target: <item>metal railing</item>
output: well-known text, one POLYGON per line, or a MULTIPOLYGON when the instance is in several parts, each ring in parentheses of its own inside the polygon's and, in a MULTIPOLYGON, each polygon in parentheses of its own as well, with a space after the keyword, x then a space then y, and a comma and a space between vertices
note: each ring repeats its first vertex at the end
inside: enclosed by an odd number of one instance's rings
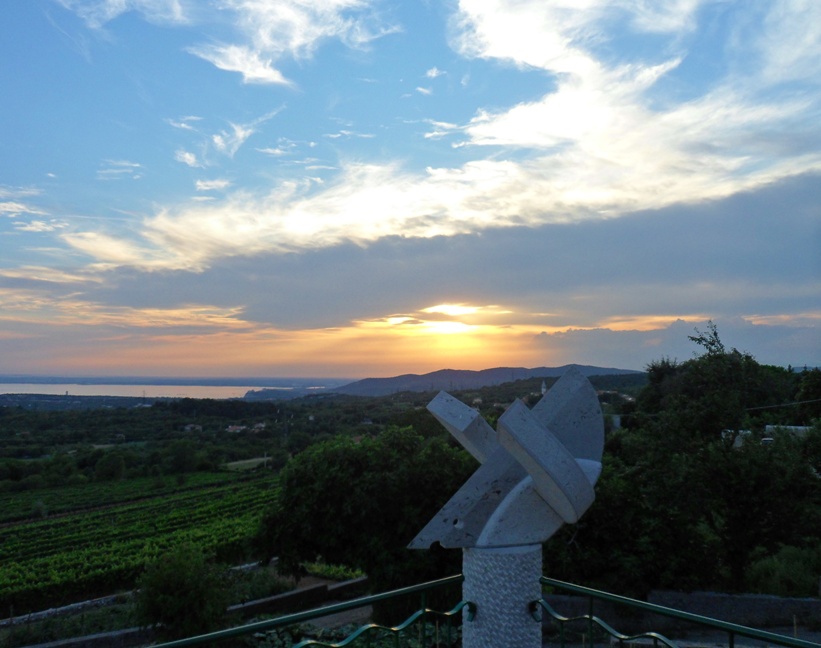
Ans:
POLYGON ((617 595, 545 577, 539 579, 542 584, 584 596, 588 598, 588 613, 577 617, 565 617, 557 613, 543 598, 531 603, 531 613, 536 619, 541 620, 541 610, 546 611, 559 626, 561 646, 565 646, 565 626, 574 622, 587 622, 585 637, 593 648, 596 628, 618 641, 620 648, 627 644, 649 639, 653 641, 654 646, 661 644, 672 648, 676 648, 676 643, 658 633, 648 632, 632 635, 626 635, 617 631, 604 621, 594 615, 594 601, 598 600, 621 605, 633 610, 638 610, 690 623, 726 634, 728 648, 734 648, 736 637, 742 637, 763 641, 770 645, 791 648, 820 648, 821 644, 752 628, 617 595))
MULTIPOLYGON (((360 638, 367 646, 372 635, 379 632, 394 635, 397 647, 400 636, 412 626, 418 624, 420 635, 424 637, 428 632, 428 624, 431 617, 444 619, 446 638, 450 642, 455 631, 451 626, 460 624, 462 610, 467 609, 468 620, 472 618, 476 611, 476 605, 470 602, 462 601, 448 612, 441 612, 427 608, 426 604, 427 594, 433 590, 459 584, 463 579, 461 575, 457 575, 435 581, 428 582, 375 595, 363 597, 310 610, 286 615, 193 637, 156 644, 153 648, 179 648, 211 644, 228 639, 268 632, 295 626, 332 615, 368 607, 381 602, 389 601, 416 594, 420 596, 420 608, 401 624, 396 626, 386 626, 370 623, 359 628, 345 639, 337 643, 328 643, 312 638, 304 639, 293 647, 322 646, 329 648, 340 648, 351 644, 360 638)), ((438 632, 438 624, 433 626, 438 632)))
MULTIPOLYGON (((460 612, 467 610, 466 618, 470 621, 478 611, 474 603, 462 601, 448 612, 438 612, 427 607, 427 594, 431 591, 461 583, 464 577, 458 575, 404 588, 240 626, 203 635, 157 644, 153 648, 178 648, 211 644, 233 638, 259 634, 301 625, 328 616, 359 609, 413 595, 419 595, 421 607, 404 622, 396 626, 386 626, 370 623, 361 626, 343 639, 335 643, 318 638, 304 637, 293 648, 313 646, 328 648, 342 648, 353 644, 369 646, 379 633, 393 636, 396 647, 400 646, 400 638, 414 626, 418 637, 429 637, 432 629, 436 634, 441 630, 444 637, 435 636, 432 641, 435 645, 450 645, 457 639, 454 626, 459 627, 461 620, 460 612), (432 619, 442 619, 445 629, 440 628, 432 619)), ((566 645, 565 627, 575 623, 585 623, 584 644, 594 647, 596 634, 616 640, 621 648, 632 643, 652 641, 654 647, 678 648, 676 642, 656 632, 646 632, 630 635, 619 632, 594 614, 594 601, 602 601, 639 611, 674 619, 726 634, 728 648, 735 648, 736 638, 741 637, 762 641, 771 646, 783 646, 787 648, 821 648, 821 644, 752 628, 549 578, 541 577, 540 584, 586 597, 588 605, 588 614, 568 618, 556 612, 544 598, 531 602, 530 611, 534 619, 544 623, 545 612, 559 625, 559 640, 562 646, 566 645)))

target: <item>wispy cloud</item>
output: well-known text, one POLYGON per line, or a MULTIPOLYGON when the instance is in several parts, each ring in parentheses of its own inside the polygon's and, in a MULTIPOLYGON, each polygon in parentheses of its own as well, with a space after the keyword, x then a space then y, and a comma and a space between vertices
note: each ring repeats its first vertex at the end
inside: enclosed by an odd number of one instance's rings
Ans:
POLYGON ((195 3, 178 0, 55 0, 87 22, 93 29, 103 29, 107 23, 128 12, 138 12, 145 20, 158 24, 178 24, 195 23, 207 31, 214 22, 219 28, 214 30, 211 42, 189 46, 186 51, 209 62, 220 69, 241 74, 246 84, 291 84, 278 67, 284 59, 308 59, 324 40, 335 39, 352 48, 363 48, 376 39, 399 29, 382 22, 378 11, 371 8, 373 0, 284 0, 280 2, 260 2, 256 0, 205 0, 195 3), (224 25, 227 21, 235 35, 234 42, 226 42, 224 25))
POLYGON ((85 283, 102 283, 102 279, 97 273, 68 271, 63 269, 44 266, 23 265, 17 268, 0 268, 0 276, 11 279, 20 279, 31 282, 37 282, 61 284, 81 285, 85 283))
POLYGON ((175 128, 192 131, 196 130, 193 124, 203 119, 197 116, 186 116, 179 119, 166 119, 167 123, 175 128))
POLYGON ((233 14, 234 24, 239 36, 240 44, 219 42, 190 47, 189 51, 221 69, 242 74, 244 83, 291 84, 278 67, 282 59, 303 59, 311 56, 320 43, 328 39, 338 39, 349 47, 360 48, 387 33, 395 31, 394 27, 382 25, 376 12, 370 12, 369 0, 313 0, 298 2, 261 3, 255 0, 228 0, 220 4, 220 9, 233 14))
POLYGON ((5 216, 14 217, 22 214, 43 215, 48 213, 39 208, 25 203, 15 201, 2 201, 0 204, 0 215, 5 216))
POLYGON ((55 0, 65 7, 74 12, 86 21, 88 25, 94 28, 101 28, 108 22, 129 11, 136 11, 143 15, 146 20, 160 24, 180 24, 188 21, 188 16, 184 8, 183 0, 55 0))
MULTIPOLYGON (((178 149, 175 153, 176 160, 194 168, 202 168, 215 163, 215 155, 232 158, 251 136, 255 134, 260 126, 275 117, 283 108, 279 108, 268 112, 246 123, 240 123, 228 122, 228 128, 221 129, 208 135, 206 129, 201 126, 196 129, 192 127, 182 127, 182 129, 196 133, 197 145, 200 155, 186 149, 178 149)), ((195 118, 186 118, 181 124, 189 124, 195 118)))
POLYGON ((375 137, 375 135, 371 133, 363 133, 354 131, 347 129, 342 129, 334 133, 325 134, 325 137, 330 139, 351 138, 355 138, 370 139, 375 137))
MULTIPOLYGON (((688 0, 656 5, 639 1, 588 0, 579 6, 535 0, 459 5, 452 42, 465 57, 499 61, 542 71, 551 81, 541 96, 495 110, 479 110, 464 124, 434 121, 425 139, 455 136, 465 163, 411 172, 400 163, 342 159, 335 174, 321 182, 311 178, 281 180, 256 192, 244 189, 214 200, 164 205, 142 223, 141 238, 120 245, 111 235, 77 232, 63 237, 70 245, 102 263, 202 271, 219 258, 329 247, 352 241, 363 245, 391 236, 429 238, 474 233, 484 230, 612 218, 633 211, 721 198, 821 167, 821 150, 807 143, 818 141, 819 93, 797 92, 743 64, 743 54, 752 48, 763 66, 793 62, 796 74, 818 86, 812 75, 821 52, 817 28, 800 19, 805 6, 797 0, 766 8, 721 45, 735 56, 726 69, 684 96, 658 94, 659 86, 673 82, 689 58, 699 54, 687 38, 710 3, 688 0), (652 37, 659 47, 637 48, 618 57, 608 41, 628 37, 652 37)), ((285 18, 280 5, 265 7, 239 1, 226 3, 258 50, 309 54, 320 39, 334 33, 339 38, 357 22, 345 12, 366 12, 367 5, 342 2, 305 7, 285 18), (288 45, 273 44, 279 29, 291 34, 288 45)), ((247 123, 236 123, 204 137, 199 155, 179 148, 176 159, 193 167, 205 167, 216 154, 233 156, 271 113, 247 123)), ((335 140, 373 135, 346 128, 325 136, 335 140)), ((281 143, 258 151, 277 157, 291 148, 281 143)), ((319 160, 311 167, 333 167, 319 160)))
POLYGON ((172 308, 143 308, 102 304, 73 295, 55 293, 52 297, 33 290, 9 289, 0 288, 0 309, 3 313, 0 320, 34 324, 53 324, 66 327, 79 325, 94 326, 126 326, 137 329, 144 328, 160 329, 185 327, 198 329, 209 328, 247 328, 248 324, 241 320, 242 308, 227 308, 204 304, 190 304, 172 308))
POLYGON ((424 134, 425 139, 437 139, 457 132, 461 132, 465 129, 458 124, 432 120, 426 120, 428 124, 433 128, 424 134))
POLYGON ((101 180, 120 180, 126 178, 136 180, 142 178, 141 164, 125 160, 105 160, 97 171, 97 178, 101 180))
POLYGON ((178 149, 174 156, 175 160, 193 168, 199 168, 204 166, 195 153, 182 149, 178 149))
POLYGON ((40 220, 35 220, 25 223, 18 223, 14 226, 16 230, 24 232, 31 232, 35 233, 48 232, 52 232, 67 228, 69 224, 64 221, 56 219, 52 219, 48 221, 40 220))
POLYGON ((223 190, 227 188, 231 185, 231 181, 224 179, 215 179, 211 180, 197 180, 195 184, 197 191, 202 191, 223 190))
POLYGON ((275 157, 279 157, 290 154, 293 147, 281 146, 273 147, 257 148, 256 150, 261 153, 271 156, 275 157))
POLYGON ((33 187, 15 187, 0 185, 0 199, 14 199, 35 196, 41 193, 40 189, 33 187))
POLYGON ((292 83, 278 70, 273 67, 272 57, 266 57, 260 52, 246 46, 238 45, 201 45, 188 48, 189 52, 211 63, 216 67, 223 70, 242 74, 245 83, 274 84, 288 85, 292 83))
POLYGON ((230 124, 231 130, 224 130, 219 133, 212 135, 212 143, 215 149, 219 152, 232 157, 254 132, 254 130, 245 126, 236 124, 230 124))

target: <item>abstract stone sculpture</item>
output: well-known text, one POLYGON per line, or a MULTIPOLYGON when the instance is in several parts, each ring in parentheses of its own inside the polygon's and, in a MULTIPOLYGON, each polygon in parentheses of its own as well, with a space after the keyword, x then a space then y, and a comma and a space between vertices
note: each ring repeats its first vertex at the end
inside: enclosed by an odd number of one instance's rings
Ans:
POLYGON ((603 418, 596 393, 589 381, 577 369, 569 369, 531 410, 518 400, 499 418, 496 431, 474 410, 443 391, 428 406, 429 411, 482 464, 408 546, 412 548, 427 548, 437 541, 444 547, 463 548, 464 598, 478 604, 475 621, 463 624, 463 647, 472 648, 483 646, 537 647, 541 645, 541 626, 528 614, 528 604, 540 597, 541 545, 565 523, 575 523, 594 501, 594 486, 600 474, 604 437, 603 418))

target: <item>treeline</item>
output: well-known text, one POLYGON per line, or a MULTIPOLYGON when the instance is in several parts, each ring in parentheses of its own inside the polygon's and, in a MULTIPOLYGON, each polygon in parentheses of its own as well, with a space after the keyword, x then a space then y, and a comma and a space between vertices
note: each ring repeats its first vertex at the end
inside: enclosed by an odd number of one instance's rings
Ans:
MULTIPOLYGON (((596 502, 578 524, 562 528, 545 546, 545 569, 550 576, 639 597, 655 588, 765 591, 776 594, 817 595, 821 562, 821 370, 794 371, 760 364, 751 355, 724 347, 714 327, 691 338, 703 353, 689 361, 657 360, 642 375, 593 377, 608 422, 603 472, 596 488, 596 502), (812 425, 805 434, 765 431, 765 425, 812 425)), ((235 461, 264 458, 263 465, 278 473, 280 487, 272 494, 253 544, 256 557, 278 555, 282 568, 297 574, 304 563, 321 559, 365 571, 379 590, 454 573, 459 569, 460 553, 453 550, 409 551, 405 547, 474 469, 475 463, 424 409, 435 393, 403 393, 380 398, 322 395, 289 401, 253 402, 184 399, 157 403, 150 407, 51 412, 0 407, 0 491, 17 492, 51 485, 113 483, 130 478, 164 478, 217 469, 235 461)), ((531 379, 453 394, 478 409, 492 425, 515 397, 534 405, 554 380, 531 379)))
POLYGON ((650 589, 705 589, 817 596, 821 563, 821 370, 798 372, 760 364, 750 355, 724 346, 713 327, 690 338, 704 350, 698 358, 681 363, 662 358, 648 366, 649 383, 635 402, 625 428, 607 436, 603 475, 597 487, 597 501, 578 526, 563 529, 546 547, 547 568, 559 578, 569 577, 606 589, 643 595, 650 589), (784 429, 767 432, 767 425, 810 425, 800 433, 784 429))
MULTIPOLYGON (((550 576, 640 598, 653 589, 747 591, 816 597, 821 569, 821 370, 799 372, 759 364, 751 355, 724 347, 714 327, 691 338, 704 351, 699 357, 680 363, 665 358, 648 366, 648 382, 635 400, 622 403, 629 427, 609 431, 595 503, 578 524, 564 527, 545 545, 545 570, 550 576), (785 430, 765 433, 765 425, 813 424, 801 434, 785 430)), ((416 426, 390 430, 364 444, 341 438, 314 446, 290 461, 282 471, 280 491, 263 524, 259 540, 290 571, 318 555, 367 571, 380 590, 459 571, 459 550, 410 551, 405 546, 476 467, 472 460, 440 434, 425 426, 423 435, 416 426)), ((475 401, 490 422, 498 414, 498 403, 491 399, 475 401)))
MULTIPOLYGON (((59 486, 151 476, 176 475, 199 471, 213 471, 230 462, 265 456, 267 466, 278 470, 292 457, 313 444, 337 436, 374 436, 391 426, 411 426, 424 436, 442 436, 442 429, 424 408, 436 394, 408 392, 379 398, 325 395, 282 401, 257 401, 201 399, 161 399, 147 406, 136 400, 136 406, 77 410, 31 410, 21 406, 0 407, 0 492, 15 492, 59 486)), ((538 399, 543 379, 529 379, 497 386, 457 393, 468 402, 482 403, 497 417, 515 397, 538 399)), ((594 385, 603 390, 619 389, 634 394, 647 379, 645 374, 593 377, 594 385)), ((556 379, 545 379, 548 386, 556 379)))

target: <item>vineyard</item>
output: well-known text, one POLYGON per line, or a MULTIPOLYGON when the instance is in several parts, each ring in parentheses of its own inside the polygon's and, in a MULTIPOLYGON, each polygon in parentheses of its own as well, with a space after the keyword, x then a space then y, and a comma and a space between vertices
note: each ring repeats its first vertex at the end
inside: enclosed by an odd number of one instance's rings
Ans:
MULTIPOLYGON (((270 473, 242 480, 229 473, 201 476, 173 492, 145 496, 146 484, 134 479, 117 484, 62 490, 73 503, 73 510, 50 518, 7 523, 0 528, 0 609, 3 615, 12 611, 16 614, 110 593, 132 586, 146 565, 173 546, 187 541, 198 545, 221 561, 232 562, 247 557, 250 537, 257 531, 261 512, 272 499, 277 480, 270 473)), ((16 505, 18 513, 31 505, 24 502, 16 505)), ((37 496, 48 498, 49 493, 41 492, 37 496)), ((10 517, 16 515, 12 506, 10 517)))
POLYGON ((213 485, 223 485, 241 479, 242 475, 223 472, 200 472, 174 477, 145 477, 109 482, 102 485, 82 484, 11 493, 0 494, 0 528, 11 522, 21 521, 34 517, 52 516, 70 512, 78 512, 148 498, 152 498, 178 492, 182 490, 195 489, 213 485))

